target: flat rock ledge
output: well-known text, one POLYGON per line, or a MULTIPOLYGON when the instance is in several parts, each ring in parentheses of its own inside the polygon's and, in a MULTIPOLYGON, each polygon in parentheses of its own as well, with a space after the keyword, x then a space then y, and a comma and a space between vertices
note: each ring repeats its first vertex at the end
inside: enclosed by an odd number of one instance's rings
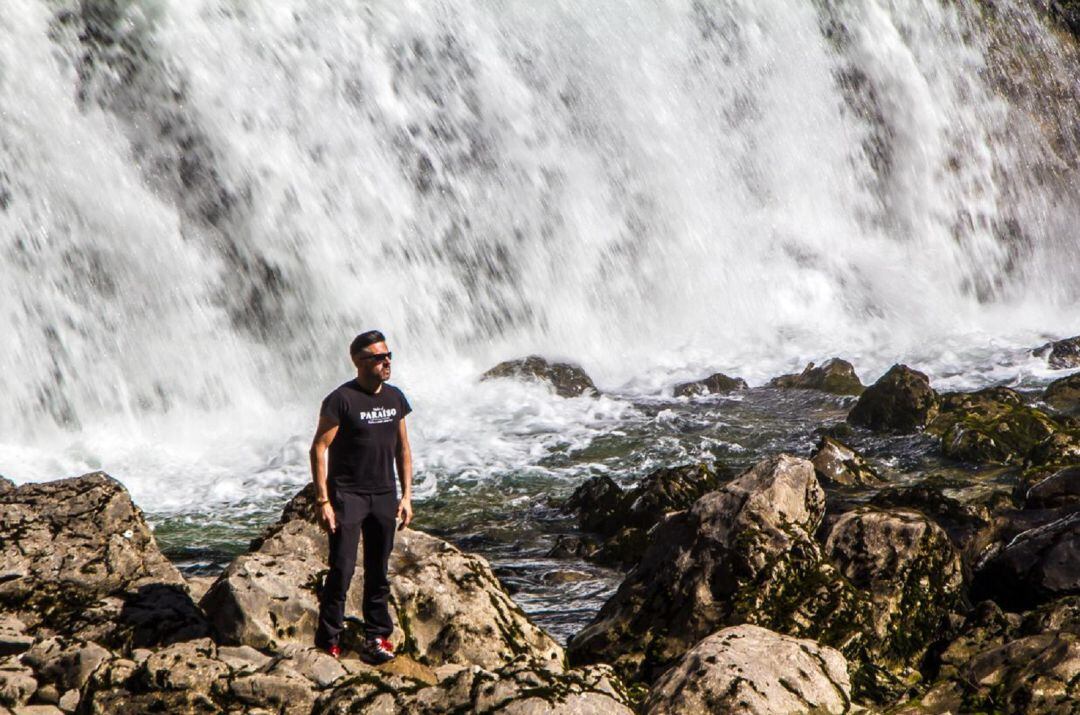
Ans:
POLYGON ((377 669, 345 654, 339 661, 310 646, 318 588, 327 546, 312 518, 310 486, 288 504, 281 519, 219 577, 197 606, 179 573, 159 551, 149 527, 123 487, 105 474, 97 473, 78 478, 0 489, 0 545, 0 713, 72 713, 139 715, 149 712, 294 714, 361 712, 410 713, 485 712, 631 715, 631 702, 619 678, 605 665, 567 671, 562 648, 532 623, 502 589, 485 561, 419 531, 400 532, 392 563, 399 658, 377 669))

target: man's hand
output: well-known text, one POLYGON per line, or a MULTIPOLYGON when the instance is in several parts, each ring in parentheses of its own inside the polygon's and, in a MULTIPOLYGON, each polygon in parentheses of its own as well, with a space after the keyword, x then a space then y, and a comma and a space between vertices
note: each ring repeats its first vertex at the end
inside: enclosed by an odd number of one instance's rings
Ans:
POLYGON ((332 533, 336 531, 336 519, 332 503, 326 502, 317 506, 316 513, 319 524, 327 533, 332 533))
POLYGON ((397 519, 401 522, 399 526, 399 530, 403 529, 409 525, 413 517, 413 510, 411 504, 411 499, 408 497, 404 497, 399 502, 397 510, 397 519))

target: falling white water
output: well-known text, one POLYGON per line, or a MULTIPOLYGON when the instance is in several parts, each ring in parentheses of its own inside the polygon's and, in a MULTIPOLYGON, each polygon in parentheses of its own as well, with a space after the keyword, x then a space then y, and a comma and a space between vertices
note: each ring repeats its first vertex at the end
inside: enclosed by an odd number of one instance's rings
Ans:
POLYGON ((380 327, 391 337, 397 382, 413 397, 418 458, 430 493, 439 477, 534 465, 553 440, 585 443, 634 409, 618 398, 561 400, 534 386, 476 383, 477 374, 498 360, 534 352, 579 360, 603 387, 627 394, 656 393, 678 380, 721 369, 758 382, 807 361, 842 355, 869 381, 901 359, 952 385, 1011 379, 1040 370, 1022 348, 1080 331, 1080 251, 1075 250, 1078 104, 1074 55, 1025 4, 968 5, 927 0, 657 2, 358 2, 291 0, 252 4, 218 0, 13 0, 0 6, 0 325, 0 472, 20 481, 58 477, 101 466, 118 475, 153 509, 250 498, 252 488, 304 480, 304 445, 318 398, 349 375, 346 344, 361 328, 380 327))

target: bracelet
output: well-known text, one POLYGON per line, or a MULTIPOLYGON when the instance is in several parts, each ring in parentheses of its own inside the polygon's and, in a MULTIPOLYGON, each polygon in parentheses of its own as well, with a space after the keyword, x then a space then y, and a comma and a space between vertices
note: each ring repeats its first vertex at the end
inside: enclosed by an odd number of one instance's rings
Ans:
POLYGON ((327 504, 331 502, 329 498, 320 498, 322 499, 317 499, 316 503, 319 505, 327 504))

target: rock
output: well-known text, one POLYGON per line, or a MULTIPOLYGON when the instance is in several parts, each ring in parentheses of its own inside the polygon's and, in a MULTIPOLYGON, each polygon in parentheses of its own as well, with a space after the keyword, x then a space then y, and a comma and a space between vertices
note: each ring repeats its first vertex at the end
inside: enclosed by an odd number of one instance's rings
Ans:
POLYGON ((946 630, 944 626, 950 614, 963 608, 963 575, 959 555, 942 528, 918 512, 903 510, 883 510, 864 508, 844 514, 831 529, 825 544, 826 556, 856 588, 869 593, 873 612, 874 641, 869 647, 874 663, 896 667, 919 662, 929 646, 946 630))
MULTIPOLYGON (((528 619, 502 588, 484 559, 464 553, 448 543, 421 532, 406 530, 398 532, 390 562, 391 612, 397 626, 392 638, 401 652, 431 666, 454 662, 495 668, 524 654, 545 662, 562 663, 563 650, 528 619)), ((281 651, 287 644, 312 645, 317 614, 316 589, 327 559, 327 538, 315 522, 311 508, 314 490, 309 484, 287 507, 283 519, 256 542, 257 550, 236 558, 201 601, 223 643, 281 651)), ((362 573, 358 568, 346 605, 348 611, 361 612, 362 573)))
POLYGON ((992 601, 981 601, 967 615, 964 623, 956 637, 951 641, 939 657, 937 667, 939 677, 952 678, 960 674, 973 657, 980 653, 1000 646, 1018 637, 1022 618, 1016 614, 1005 613, 992 601))
POLYGON ((381 672, 423 682, 429 685, 436 685, 440 679, 432 669, 418 662, 407 656, 399 656, 387 663, 380 665, 377 669, 381 672))
POLYGON ((551 558, 591 558, 597 551, 599 546, 594 540, 566 534, 557 536, 555 543, 549 550, 546 555, 551 558))
POLYGON ((1080 635, 1080 596, 1068 596, 1045 604, 1034 610, 1024 614, 1020 629, 1021 635, 1035 635, 1050 632, 1067 632, 1080 635))
POLYGON ((1044 463, 1056 457, 1039 457, 1036 451, 1064 428, 1053 417, 1037 409, 1024 405, 1021 396, 1012 389, 997 387, 970 393, 958 393, 947 395, 942 399, 940 413, 927 428, 928 432, 941 438, 943 454, 950 458, 972 463, 1009 464, 1044 463))
POLYGON ((1073 415, 1080 415, 1080 373, 1076 373, 1050 383, 1041 396, 1041 400, 1060 412, 1073 415))
POLYGON ((15 656, 0 657, 0 707, 9 707, 14 708, 24 705, 38 689, 38 685, 31 668, 23 664, 15 656))
POLYGON ((1042 357, 1046 358, 1050 367, 1054 369, 1067 369, 1080 366, 1080 336, 1051 342, 1033 350, 1033 354, 1037 357, 1042 357))
MULTIPOLYGON (((313 647, 286 646, 283 650, 283 654, 287 660, 280 661, 288 666, 292 670, 314 683, 321 688, 327 687, 348 673, 342 663, 324 651, 313 647)), ((402 660, 408 660, 408 656, 398 656, 402 660)))
POLYGON ((851 690, 846 661, 839 652, 811 641, 792 638, 752 625, 743 625, 724 629, 704 639, 679 659, 678 663, 656 683, 644 708, 644 712, 668 715, 708 713, 783 714, 801 712, 828 713, 845 713, 851 710, 851 690))
POLYGON ((225 663, 217 659, 215 643, 208 638, 170 645, 152 654, 142 665, 142 676, 149 687, 155 690, 182 690, 209 693, 219 681, 229 675, 230 669, 225 663))
POLYGON ((722 373, 716 373, 701 380, 677 384, 673 389, 674 397, 691 397, 709 394, 725 394, 735 391, 748 389, 747 383, 741 378, 728 376, 722 373))
POLYGON ((987 560, 977 571, 972 586, 974 598, 992 598, 1006 608, 1021 609, 1030 608, 1062 596, 1080 594, 1080 512, 1019 534, 999 552, 987 560))
POLYGON ((768 387, 781 388, 813 389, 839 395, 860 395, 865 389, 850 363, 838 358, 832 358, 816 368, 811 361, 801 373, 785 375, 773 379, 768 383, 768 387))
POLYGON ((596 549, 582 548, 580 555, 603 564, 631 566, 639 561, 647 543, 647 532, 670 512, 688 508, 702 495, 716 488, 722 480, 731 476, 725 468, 718 473, 706 464, 689 464, 659 469, 651 473, 632 489, 624 491, 606 476, 593 477, 578 487, 564 505, 564 509, 577 512, 579 525, 583 530, 595 532, 608 539, 596 549))
POLYGON ((619 527, 624 491, 609 477, 601 475, 587 480, 574 490, 562 507, 567 511, 577 513, 579 528, 607 536, 616 532, 619 527))
MULTIPOLYGON (((827 615, 858 627, 853 595, 831 567, 821 563, 820 550, 812 536, 824 513, 824 495, 809 461, 782 455, 764 460, 725 486, 698 499, 688 511, 675 513, 653 529, 645 556, 591 623, 570 641, 568 652, 572 664, 606 661, 613 664, 624 678, 650 681, 696 642, 727 625, 750 622, 788 632, 817 628, 827 615)), ((849 639, 850 633, 837 634, 839 640, 849 639)))
POLYGON ((919 705, 899 712, 925 713, 970 712, 1049 713, 1075 712, 1075 703, 1080 699, 1080 637, 1072 633, 1048 633, 1020 638, 978 653, 959 668, 955 676, 939 682, 922 697, 919 705))
POLYGON ((69 641, 60 637, 54 637, 35 643, 33 647, 22 656, 22 662, 33 669, 39 682, 53 684, 62 693, 72 689, 80 690, 98 669, 113 657, 112 653, 96 643, 77 641, 69 641))
POLYGON ((58 704, 58 708, 65 713, 71 713, 75 712, 80 701, 80 695, 78 690, 72 689, 63 694, 59 699, 58 704))
POLYGON ((863 486, 880 484, 882 480, 876 471, 860 454, 838 440, 824 435, 819 442, 811 457, 811 461, 819 478, 829 484, 849 486, 863 486))
POLYGON ((534 355, 521 359, 502 362, 485 372, 481 378, 483 380, 498 378, 525 379, 537 380, 551 384, 560 397, 575 397, 586 393, 595 394, 599 392, 589 376, 578 365, 558 362, 552 363, 541 357, 534 355))
POLYGON ((205 594, 217 579, 217 576, 184 576, 190 596, 194 601, 198 602, 205 594))
POLYGON ((234 674, 242 674, 261 670, 269 666, 273 658, 249 646, 222 646, 217 648, 217 658, 229 667, 230 671, 234 674))
POLYGON ((279 669, 268 673, 255 673, 232 679, 228 685, 228 694, 237 702, 247 707, 268 708, 271 712, 283 715, 306 715, 311 712, 317 694, 310 681, 296 673, 279 669))
POLYGON ((0 658, 11 655, 18 655, 30 649, 34 642, 34 638, 26 633, 26 626, 22 621, 12 615, 0 614, 0 658))
POLYGON ((13 481, 1 475, 0 476, 0 496, 8 492, 13 491, 16 487, 13 481))
POLYGON ((1025 507, 1030 508, 1037 508, 1044 509, 1060 507, 1067 507, 1080 505, 1080 465, 1075 465, 1058 470, 1037 482, 1028 489, 1025 495, 1025 507))
POLYGON ((134 506, 122 485, 101 472, 76 478, 26 485, 0 494, 0 609, 18 614, 32 634, 41 628, 118 648, 160 644, 206 635, 206 623, 188 595, 181 576, 159 550, 140 510, 134 506))
POLYGON ((936 416, 939 408, 939 397, 930 385, 928 377, 920 372, 899 364, 894 366, 876 382, 865 390, 848 415, 848 421, 858 426, 862 426, 877 432, 890 432, 909 433, 921 430, 936 416))
POLYGON ((459 669, 435 686, 426 686, 423 681, 399 676, 377 677, 367 672, 348 679, 319 699, 313 711, 314 715, 357 713, 406 713, 424 715, 453 712, 472 713, 497 713, 511 715, 632 715, 632 710, 620 684, 609 668, 602 666, 564 672, 551 671, 524 658, 492 671, 476 667, 459 669))

